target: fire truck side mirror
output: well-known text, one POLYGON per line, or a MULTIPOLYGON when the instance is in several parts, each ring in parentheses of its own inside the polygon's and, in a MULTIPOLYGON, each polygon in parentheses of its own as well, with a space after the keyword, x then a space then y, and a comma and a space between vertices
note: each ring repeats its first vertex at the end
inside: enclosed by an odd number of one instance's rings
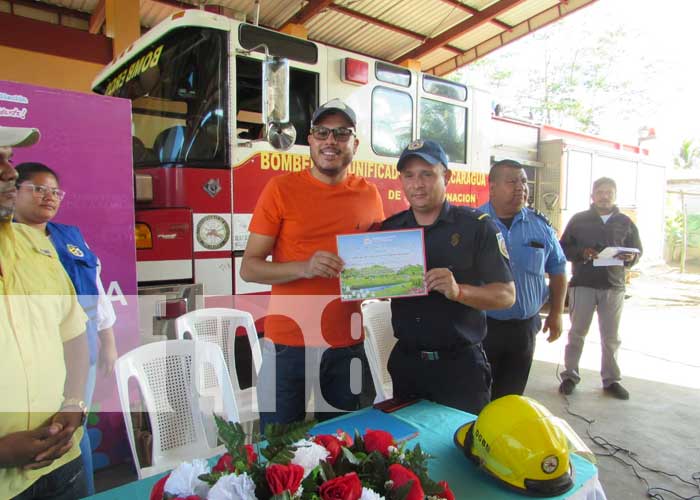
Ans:
POLYGON ((289 111, 289 63, 287 59, 273 56, 268 56, 263 62, 263 118, 266 125, 266 139, 276 150, 288 150, 294 143, 296 139, 296 131, 294 125, 290 122, 289 111))

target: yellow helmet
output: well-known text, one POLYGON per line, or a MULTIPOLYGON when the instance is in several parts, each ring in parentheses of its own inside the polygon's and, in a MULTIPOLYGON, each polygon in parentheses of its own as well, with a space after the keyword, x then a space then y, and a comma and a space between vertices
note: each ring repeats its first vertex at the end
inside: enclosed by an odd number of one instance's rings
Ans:
POLYGON ((460 427, 454 435, 455 444, 473 461, 482 467, 491 475, 506 485, 528 495, 539 496, 554 496, 561 495, 573 487, 573 471, 569 456, 568 430, 561 428, 561 421, 555 417, 543 406, 534 400, 523 396, 510 395, 492 401, 481 412, 476 420, 460 427))

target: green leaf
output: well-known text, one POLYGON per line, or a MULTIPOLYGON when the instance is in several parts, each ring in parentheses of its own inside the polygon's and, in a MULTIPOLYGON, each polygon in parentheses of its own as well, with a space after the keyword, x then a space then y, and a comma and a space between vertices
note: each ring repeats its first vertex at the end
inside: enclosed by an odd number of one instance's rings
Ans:
POLYGON ((296 422, 288 424, 267 424, 265 427, 264 436, 271 447, 281 446, 289 446, 295 442, 305 438, 309 431, 316 423, 314 420, 309 422, 296 422))
POLYGON ((333 479, 337 476, 331 464, 324 460, 320 461, 321 471, 321 476, 325 482, 333 479))
POLYGON ((342 451, 343 455, 350 463, 354 465, 358 465, 360 463, 360 459, 357 458, 353 452, 346 447, 342 447, 342 451))
POLYGON ((291 462, 294 457, 294 447, 278 446, 269 446, 261 450, 261 454, 271 463, 283 465, 287 465, 291 462))
POLYGON ((394 489, 389 492, 387 492, 389 500, 405 500, 410 492, 414 480, 410 480, 405 484, 400 487, 394 489))
POLYGON ((270 500, 291 500, 292 497, 290 492, 287 490, 283 491, 285 492, 272 496, 270 500))
POLYGON ((214 415, 215 422, 217 426, 218 436, 225 446, 227 450, 234 460, 234 462, 242 458, 244 458, 247 462, 247 455, 241 457, 241 449, 245 443, 246 434, 240 423, 228 422, 217 415, 214 415))

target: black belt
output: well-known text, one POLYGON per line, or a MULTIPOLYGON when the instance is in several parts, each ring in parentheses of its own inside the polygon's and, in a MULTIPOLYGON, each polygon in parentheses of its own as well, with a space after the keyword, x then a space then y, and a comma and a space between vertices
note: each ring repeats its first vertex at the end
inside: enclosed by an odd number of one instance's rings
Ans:
POLYGON ((498 324, 518 326, 519 325, 529 324, 534 322, 539 319, 542 319, 538 313, 528 318, 522 319, 518 319, 514 318, 505 320, 491 317, 488 317, 487 320, 498 324))
POLYGON ((447 349, 436 349, 420 347, 411 347, 403 346, 400 341, 396 347, 402 352, 408 355, 414 356, 424 361, 437 361, 441 359, 454 359, 464 352, 470 349, 480 345, 481 344, 463 344, 447 349))

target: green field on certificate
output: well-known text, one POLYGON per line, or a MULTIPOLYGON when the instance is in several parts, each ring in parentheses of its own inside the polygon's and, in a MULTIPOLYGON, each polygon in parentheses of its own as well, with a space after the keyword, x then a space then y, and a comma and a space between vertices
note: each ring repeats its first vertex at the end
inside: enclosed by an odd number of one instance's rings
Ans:
POLYGON ((419 265, 409 265, 397 270, 390 269, 384 266, 374 265, 361 268, 347 268, 342 271, 341 278, 343 296, 349 299, 359 299, 424 294, 423 267, 419 265))

